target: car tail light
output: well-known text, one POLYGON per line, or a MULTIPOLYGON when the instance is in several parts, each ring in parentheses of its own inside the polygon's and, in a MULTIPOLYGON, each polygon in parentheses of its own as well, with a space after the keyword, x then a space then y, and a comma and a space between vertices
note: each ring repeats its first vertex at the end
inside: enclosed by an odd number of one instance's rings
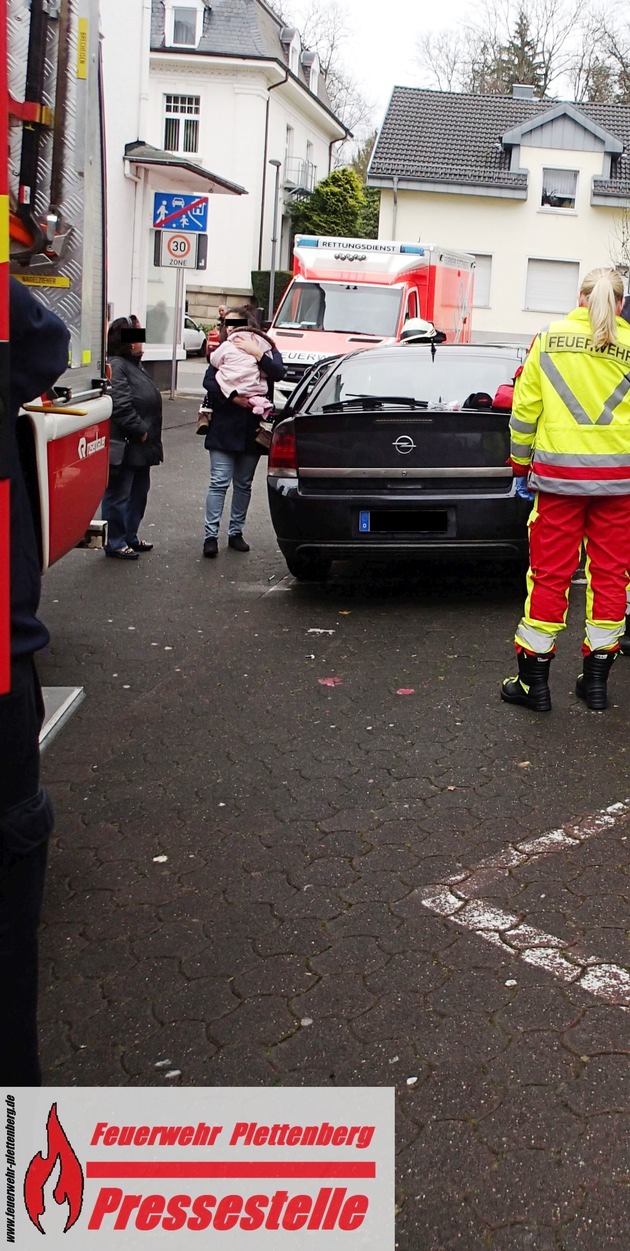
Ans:
POLYGON ((297 477, 297 453, 295 431, 293 422, 279 424, 274 431, 269 451, 268 474, 277 477, 297 477))

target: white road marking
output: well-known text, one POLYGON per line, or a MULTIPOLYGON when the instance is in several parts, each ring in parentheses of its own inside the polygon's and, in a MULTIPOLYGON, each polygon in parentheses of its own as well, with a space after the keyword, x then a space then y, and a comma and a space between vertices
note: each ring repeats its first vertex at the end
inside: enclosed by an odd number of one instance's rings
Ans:
POLYGON ((507 849, 485 859, 471 869, 453 874, 441 882, 420 889, 416 894, 424 907, 470 931, 512 957, 516 956, 525 963, 538 967, 565 983, 575 985, 607 1003, 630 1012, 630 971, 584 951, 577 943, 561 939, 527 924, 522 917, 497 907, 480 897, 479 893, 520 867, 560 851, 579 848, 598 834, 630 821, 630 799, 626 799, 577 824, 568 824, 539 837, 511 844, 507 849))

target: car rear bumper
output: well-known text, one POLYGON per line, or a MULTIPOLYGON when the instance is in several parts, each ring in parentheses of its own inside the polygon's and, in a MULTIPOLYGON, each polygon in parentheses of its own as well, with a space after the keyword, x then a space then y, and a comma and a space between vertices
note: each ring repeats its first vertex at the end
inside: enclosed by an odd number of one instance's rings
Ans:
POLYGON ((513 494, 452 496, 404 495, 355 495, 351 497, 300 495, 299 479, 269 478, 268 486, 271 517, 281 550, 286 553, 321 551, 336 559, 365 554, 391 553, 410 554, 468 553, 491 557, 521 558, 527 553, 527 519, 531 506, 513 494), (384 533, 360 532, 359 514, 366 512, 389 515, 385 524, 392 527, 384 533), (395 528, 397 512, 405 515, 407 526, 410 514, 417 514, 417 532, 398 533, 395 528), (427 524, 426 532, 422 529, 424 516, 427 524))

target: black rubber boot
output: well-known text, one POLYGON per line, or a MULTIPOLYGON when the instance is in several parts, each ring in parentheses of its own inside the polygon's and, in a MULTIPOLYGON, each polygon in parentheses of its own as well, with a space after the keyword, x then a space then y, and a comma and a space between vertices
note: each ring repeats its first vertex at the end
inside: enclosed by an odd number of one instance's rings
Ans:
POLYGON ((625 633, 620 640, 620 651, 625 656, 630 656, 630 615, 626 615, 625 633))
POLYGON ((586 702, 587 708, 597 711, 603 710, 608 706, 607 691, 607 681, 610 670, 617 657, 617 651, 593 652, 583 658, 583 672, 578 676, 576 684, 576 694, 586 702))
POLYGON ((532 655, 520 650, 517 654, 519 672, 517 676, 506 678, 501 686, 501 698, 507 702, 524 706, 538 712, 549 712, 552 706, 549 685, 549 668, 553 655, 549 653, 542 655, 532 655))

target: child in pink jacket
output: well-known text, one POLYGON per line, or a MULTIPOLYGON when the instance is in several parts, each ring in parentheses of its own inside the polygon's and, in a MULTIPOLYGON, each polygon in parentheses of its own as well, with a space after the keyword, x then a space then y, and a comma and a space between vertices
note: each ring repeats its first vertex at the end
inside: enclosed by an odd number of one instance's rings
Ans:
POLYGON ((231 333, 226 341, 212 352, 209 358, 210 363, 216 370, 216 380, 224 396, 229 399, 236 395, 247 396, 255 414, 263 418, 274 408, 267 396, 268 383, 258 366, 256 357, 239 345, 245 338, 254 343, 263 354, 274 346, 273 341, 260 331, 238 330, 231 333))

